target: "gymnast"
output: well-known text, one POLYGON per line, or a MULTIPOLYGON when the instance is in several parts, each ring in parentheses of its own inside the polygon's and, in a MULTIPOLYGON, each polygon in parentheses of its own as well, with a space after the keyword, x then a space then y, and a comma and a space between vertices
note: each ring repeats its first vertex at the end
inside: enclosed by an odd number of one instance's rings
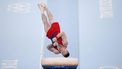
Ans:
POLYGON ((56 54, 61 54, 65 57, 67 57, 65 58, 69 57, 70 53, 68 52, 67 47, 68 43, 67 38, 65 34, 65 33, 60 31, 60 26, 58 22, 54 21, 52 13, 50 12, 46 4, 42 3, 40 4, 38 4, 38 6, 41 12, 42 21, 43 21, 44 28, 46 35, 46 37, 50 39, 52 43, 47 46, 48 50, 56 54))

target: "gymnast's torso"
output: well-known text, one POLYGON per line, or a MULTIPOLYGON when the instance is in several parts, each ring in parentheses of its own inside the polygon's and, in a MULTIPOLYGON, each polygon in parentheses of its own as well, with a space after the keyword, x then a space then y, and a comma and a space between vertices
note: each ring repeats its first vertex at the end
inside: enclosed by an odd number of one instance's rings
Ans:
MULTIPOLYGON (((51 39, 52 43, 53 43, 52 39, 57 36, 60 32, 60 26, 58 22, 53 22, 51 25, 51 26, 47 32, 46 36, 50 39, 51 39)), ((60 38, 57 39, 59 44, 63 45, 61 36, 60 38)))

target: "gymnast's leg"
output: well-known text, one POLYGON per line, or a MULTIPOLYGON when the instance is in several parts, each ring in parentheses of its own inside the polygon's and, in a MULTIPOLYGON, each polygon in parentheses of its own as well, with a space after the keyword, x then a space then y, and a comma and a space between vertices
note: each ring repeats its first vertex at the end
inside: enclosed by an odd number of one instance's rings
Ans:
POLYGON ((42 21, 43 23, 45 32, 47 33, 48 29, 49 31, 50 25, 44 12, 45 11, 45 7, 44 9, 45 5, 43 4, 38 4, 38 6, 41 12, 42 21))
POLYGON ((54 21, 53 16, 51 12, 45 4, 45 8, 47 15, 48 19, 51 25, 54 21))

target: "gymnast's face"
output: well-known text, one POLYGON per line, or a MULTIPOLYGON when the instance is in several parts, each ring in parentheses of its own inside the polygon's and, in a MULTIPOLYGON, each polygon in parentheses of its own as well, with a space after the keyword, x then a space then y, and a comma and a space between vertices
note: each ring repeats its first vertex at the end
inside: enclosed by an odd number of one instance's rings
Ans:
POLYGON ((67 58, 67 56, 68 58, 70 54, 66 48, 67 47, 62 46, 61 45, 59 49, 63 56, 67 58))
POLYGON ((65 47, 61 45, 59 48, 60 52, 63 52, 67 49, 65 47))
POLYGON ((66 48, 62 53, 62 54, 65 58, 69 57, 70 54, 66 48))

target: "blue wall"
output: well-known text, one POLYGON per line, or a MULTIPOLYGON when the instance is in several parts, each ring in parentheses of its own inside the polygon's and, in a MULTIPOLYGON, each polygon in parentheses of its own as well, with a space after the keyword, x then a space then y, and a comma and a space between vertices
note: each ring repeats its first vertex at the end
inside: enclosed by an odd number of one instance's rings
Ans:
MULTIPOLYGON (((99 69, 100 66, 115 66, 119 68, 120 69, 122 68, 122 59, 121 61, 122 55, 121 51, 122 47, 122 17, 121 15, 122 9, 120 8, 121 4, 120 5, 121 1, 119 0, 113 0, 112 6, 113 4, 113 10, 114 16, 111 18, 106 18, 102 19, 101 20, 99 11, 100 7, 99 4, 99 0, 79 0, 79 24, 80 42, 80 69, 99 69)), ((109 68, 105 68, 103 69, 107 69, 109 68)), ((112 69, 114 68, 110 68, 108 69, 112 69)))
MULTIPOLYGON (((4 0, 0 1, 1 6, 0 7, 0 69, 1 69, 1 65, 4 59, 5 60, 18 60, 18 69, 39 69, 40 59, 40 54, 41 40, 40 38, 42 34, 42 30, 40 20, 40 13, 37 6, 38 1, 28 0, 10 0, 12 1, 7 0, 4 0), (31 9, 27 9, 32 11, 25 13, 21 9, 17 12, 13 12, 11 9, 9 12, 8 7, 8 5, 19 4, 19 5, 20 6, 16 5, 17 7, 21 7, 20 5, 24 3, 28 3, 32 5, 31 9)), ((17 10, 17 8, 13 9, 16 10, 17 10)))

